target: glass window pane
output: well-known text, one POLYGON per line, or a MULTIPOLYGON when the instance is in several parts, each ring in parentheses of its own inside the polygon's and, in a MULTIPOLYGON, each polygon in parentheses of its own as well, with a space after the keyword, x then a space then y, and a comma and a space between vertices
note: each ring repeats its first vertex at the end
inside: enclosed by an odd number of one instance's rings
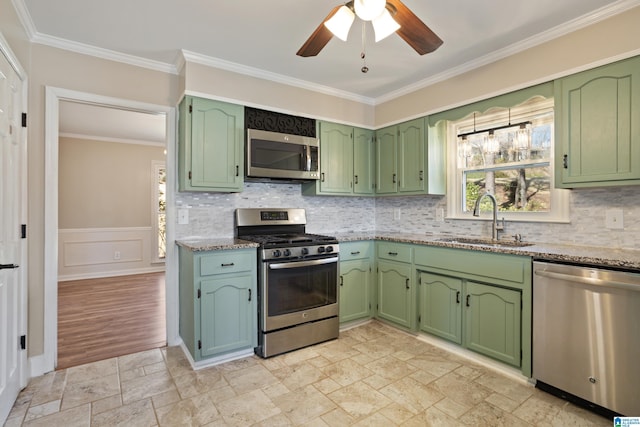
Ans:
MULTIPOLYGON (((550 212, 551 188, 551 170, 549 165, 540 167, 523 167, 511 169, 490 171, 463 171, 463 182, 465 190, 465 195, 463 203, 463 210, 467 212, 472 211, 478 197, 487 192, 495 195, 499 211, 505 212, 510 211, 550 212)), ((491 210, 491 202, 483 199, 482 211, 491 210)))

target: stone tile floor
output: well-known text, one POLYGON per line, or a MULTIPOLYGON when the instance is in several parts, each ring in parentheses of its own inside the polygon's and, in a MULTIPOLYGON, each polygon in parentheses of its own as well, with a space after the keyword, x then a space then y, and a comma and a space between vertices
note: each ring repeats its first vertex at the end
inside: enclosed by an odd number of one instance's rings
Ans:
POLYGON ((316 426, 430 426, 583 426, 594 425, 611 426, 612 422, 538 390, 529 385, 426 343, 414 337, 374 321, 342 332, 339 339, 265 360, 254 356, 204 369, 193 371, 179 346, 152 350, 57 371, 33 379, 19 397, 6 423, 5 427, 24 426, 284 426, 293 425, 316 426))

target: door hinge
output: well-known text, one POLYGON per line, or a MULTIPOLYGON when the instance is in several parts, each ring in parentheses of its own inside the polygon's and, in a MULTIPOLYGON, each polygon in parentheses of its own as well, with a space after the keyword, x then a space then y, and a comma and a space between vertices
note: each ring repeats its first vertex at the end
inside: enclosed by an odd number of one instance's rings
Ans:
POLYGON ((200 299, 201 297, 201 291, 199 288, 197 291, 197 298, 200 299))
POLYGON ((23 128, 26 128, 27 126, 27 113, 23 112, 21 116, 21 124, 23 128))
POLYGON ((198 340, 198 348, 199 350, 203 347, 202 346, 201 340, 198 340))
POLYGON ((20 349, 22 350, 26 350, 26 335, 21 335, 20 338, 20 349))
POLYGON ((21 228, 20 232, 21 234, 21 238, 24 239, 27 237, 27 225, 25 224, 21 224, 21 228))
POLYGON ((189 105, 189 113, 192 113, 192 105, 189 105))

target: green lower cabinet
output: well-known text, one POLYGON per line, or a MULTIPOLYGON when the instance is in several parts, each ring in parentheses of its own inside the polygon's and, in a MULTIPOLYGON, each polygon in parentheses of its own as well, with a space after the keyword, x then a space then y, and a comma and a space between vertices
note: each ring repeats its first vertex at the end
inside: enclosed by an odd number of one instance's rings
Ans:
POLYGON ((465 308, 465 325, 464 342, 466 347, 470 349, 515 366, 521 366, 521 293, 516 290, 502 288, 469 281, 465 283, 466 293, 464 300, 465 308))
POLYGON ((441 337, 458 344, 462 344, 462 279, 455 278, 423 272, 419 272, 419 301, 421 312, 419 319, 421 330, 441 337))
POLYGON ((371 261, 368 259, 358 259, 360 260, 342 261, 340 264, 340 280, 339 315, 341 323, 347 322, 359 319, 371 317, 371 261))
POLYGON ((405 328, 413 329, 414 325, 413 321, 415 312, 414 303, 413 284, 411 279, 412 275, 412 265, 398 262, 379 260, 377 267, 377 278, 378 302, 377 315, 381 318, 385 319, 405 328))
POLYGON ((256 295, 253 290, 253 279, 250 274, 238 276, 219 278, 211 280, 202 280, 201 285, 200 312, 201 322, 200 328, 201 334, 201 357, 207 357, 232 351, 237 349, 255 346, 255 328, 252 322, 254 316, 256 295))
POLYGON ((253 349, 257 344, 257 262, 255 249, 237 249, 210 251, 193 251, 179 246, 179 334, 196 363, 210 358, 253 349))

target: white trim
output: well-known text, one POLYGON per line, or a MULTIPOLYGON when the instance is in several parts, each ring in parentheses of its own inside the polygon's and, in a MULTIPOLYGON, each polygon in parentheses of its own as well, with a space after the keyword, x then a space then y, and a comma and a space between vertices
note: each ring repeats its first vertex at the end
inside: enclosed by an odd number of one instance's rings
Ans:
POLYGON ((70 281, 75 280, 95 279, 99 278, 116 277, 132 275, 165 272, 164 264, 156 267, 141 268, 122 270, 105 272, 96 274, 87 274, 65 275, 60 275, 58 278, 58 282, 70 281))
POLYGON ((201 360, 196 362, 182 340, 179 344, 185 356, 188 360, 193 370, 197 370, 206 368, 236 360, 253 356, 254 352, 253 348, 249 349, 246 349, 230 353, 219 356, 201 360))
MULTIPOLYGON (((164 263, 166 261, 158 256, 159 241, 158 237, 159 231, 159 225, 158 216, 159 218, 158 204, 160 196, 158 187, 159 185, 158 174, 160 169, 164 169, 165 173, 165 227, 166 225, 166 191, 168 184, 166 181, 166 162, 159 160, 152 160, 151 175, 151 182, 153 186, 151 197, 151 213, 152 217, 151 236, 151 263, 164 263)), ((166 253, 166 246, 168 246, 168 241, 166 241, 166 233, 165 235, 165 255, 166 253)))
POLYGON ((139 145, 148 146, 163 147, 167 146, 165 142, 159 142, 148 140, 143 140, 122 138, 108 137, 89 135, 73 133, 66 132, 62 132, 58 135, 62 137, 78 139, 105 142, 121 143, 126 144, 139 145))
MULTIPOLYGON (((63 100, 75 102, 87 102, 111 107, 166 115, 167 155, 168 164, 177 164, 175 147, 177 135, 175 107, 164 106, 110 97, 48 86, 45 89, 45 161, 44 254, 44 351, 42 359, 34 359, 32 371, 41 374, 54 370, 57 360, 57 306, 58 256, 58 168, 59 102, 63 100)), ((177 281, 177 255, 173 249, 173 245, 169 245, 166 266, 167 340, 168 345, 174 345, 178 338, 178 303, 179 295, 177 281)), ((167 242, 173 241, 175 234, 173 227, 174 209, 167 209, 167 242)), ((167 186, 167 206, 174 202, 176 187, 167 186)), ((167 182, 174 182, 174 171, 168 169, 167 182)))

